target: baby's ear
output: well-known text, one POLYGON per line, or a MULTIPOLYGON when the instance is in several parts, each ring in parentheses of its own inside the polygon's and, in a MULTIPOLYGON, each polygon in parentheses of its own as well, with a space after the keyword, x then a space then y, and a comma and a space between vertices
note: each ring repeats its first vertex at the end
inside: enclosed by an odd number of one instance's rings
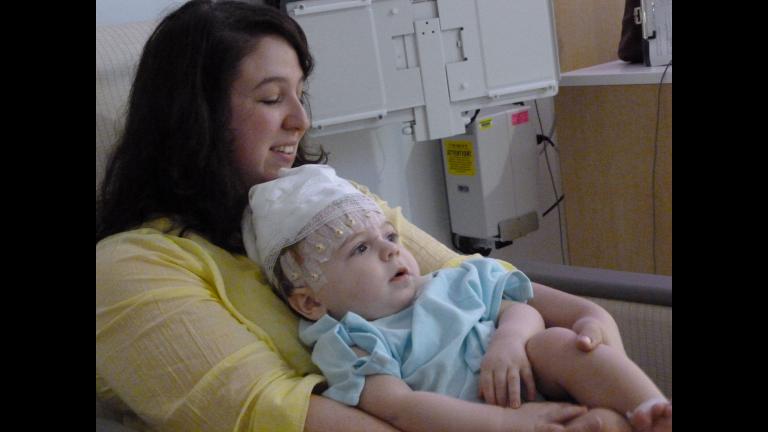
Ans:
POLYGON ((291 307, 300 314, 309 320, 316 321, 326 314, 327 311, 325 307, 319 300, 312 289, 308 287, 296 287, 288 299, 288 301, 291 307))

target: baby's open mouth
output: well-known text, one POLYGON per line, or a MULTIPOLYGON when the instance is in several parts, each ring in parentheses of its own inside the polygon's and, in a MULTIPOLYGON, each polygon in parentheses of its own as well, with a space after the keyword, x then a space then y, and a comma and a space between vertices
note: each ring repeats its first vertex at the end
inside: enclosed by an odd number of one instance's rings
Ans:
POLYGON ((405 268, 400 268, 395 274, 392 278, 391 280, 396 281, 394 280, 399 280, 409 274, 407 269, 405 268))

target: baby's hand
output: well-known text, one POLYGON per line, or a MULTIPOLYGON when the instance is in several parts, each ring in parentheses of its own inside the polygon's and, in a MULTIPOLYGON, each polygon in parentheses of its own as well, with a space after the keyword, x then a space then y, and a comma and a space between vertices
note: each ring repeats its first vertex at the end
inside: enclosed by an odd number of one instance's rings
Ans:
POLYGON ((596 347, 605 342, 601 323, 596 319, 589 317, 580 319, 574 323, 572 330, 578 334, 577 342, 577 346, 581 351, 588 352, 594 350, 596 347))
POLYGON ((479 396, 484 399, 486 403, 506 407, 517 408, 521 407, 521 384, 524 384, 527 392, 526 396, 528 400, 535 400, 536 390, 531 366, 525 350, 525 340, 513 337, 502 338, 494 336, 481 364, 479 388, 479 396))

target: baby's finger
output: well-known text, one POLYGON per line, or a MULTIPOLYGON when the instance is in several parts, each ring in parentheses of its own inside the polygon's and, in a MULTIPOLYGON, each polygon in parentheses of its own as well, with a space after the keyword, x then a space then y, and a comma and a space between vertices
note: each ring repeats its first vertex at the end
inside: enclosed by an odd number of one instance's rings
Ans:
POLYGON ((592 343, 592 339, 587 336, 579 335, 577 338, 577 346, 581 351, 585 351, 586 352, 591 351, 592 343))
POLYGON ((494 374, 494 389, 495 393, 496 405, 504 407, 509 406, 508 398, 507 383, 509 374, 502 371, 495 371, 494 374))
POLYGON ((590 327, 586 327, 577 337, 577 347, 581 350, 587 352, 594 350, 596 347, 602 343, 602 336, 599 330, 590 327))
POLYGON ((526 398, 528 401, 532 401, 536 399, 536 389, 535 380, 531 368, 522 368, 520 372, 521 379, 526 388, 526 398))
POLYGON ((602 328, 595 320, 586 320, 576 327, 578 328, 577 346, 580 350, 588 352, 593 350, 603 342, 602 328))
POLYGON ((496 400, 495 395, 493 381, 493 376, 492 371, 481 371, 479 385, 480 395, 488 404, 495 405, 496 400))
POLYGON ((517 371, 513 369, 508 370, 506 379, 507 385, 507 390, 509 402, 508 406, 512 408, 518 408, 521 406, 520 385, 520 377, 517 371))

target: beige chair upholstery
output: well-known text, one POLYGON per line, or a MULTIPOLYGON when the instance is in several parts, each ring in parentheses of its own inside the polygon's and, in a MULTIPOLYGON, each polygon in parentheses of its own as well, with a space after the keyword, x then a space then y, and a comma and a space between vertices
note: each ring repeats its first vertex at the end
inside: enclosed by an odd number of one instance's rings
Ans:
POLYGON ((660 389, 667 397, 672 398, 672 306, 665 306, 591 297, 586 297, 605 308, 615 319, 619 326, 627 353, 654 381, 660 389))
POLYGON ((155 21, 142 22, 110 26, 96 26, 96 189, 98 189, 105 170, 107 161, 116 139, 125 115, 126 103, 137 64, 142 48, 157 23, 155 21))

